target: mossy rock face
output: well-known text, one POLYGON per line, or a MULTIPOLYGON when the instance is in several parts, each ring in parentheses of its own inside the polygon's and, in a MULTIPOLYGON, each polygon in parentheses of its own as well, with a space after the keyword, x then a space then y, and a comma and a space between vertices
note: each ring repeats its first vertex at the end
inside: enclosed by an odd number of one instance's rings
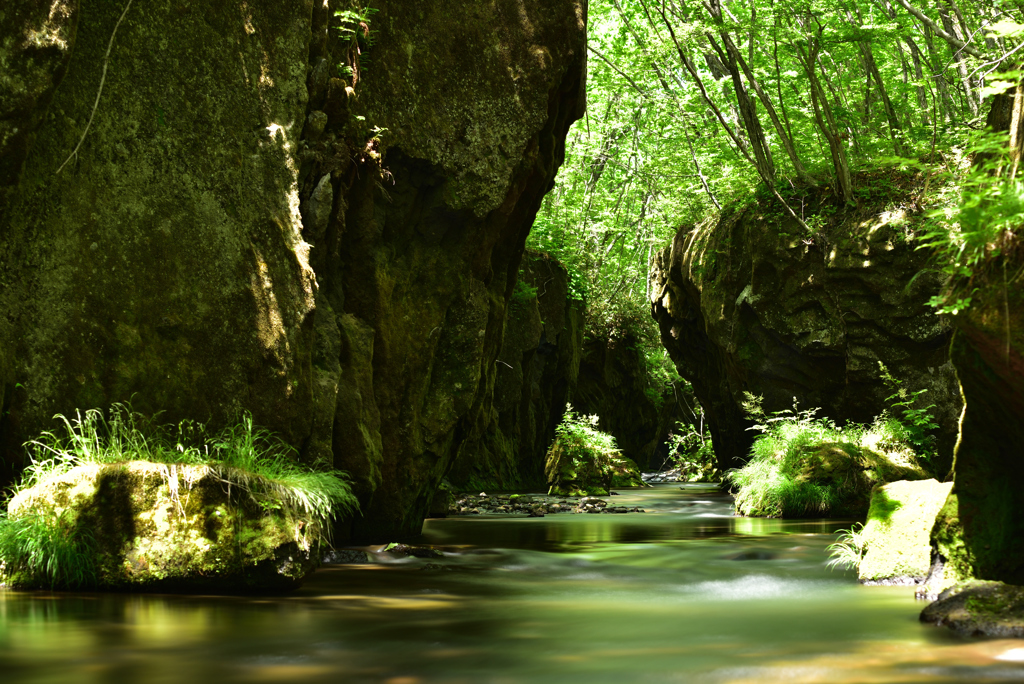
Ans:
POLYGON ((920 617, 921 621, 939 626, 946 627, 963 636, 975 636, 1001 638, 1024 638, 1024 587, 1005 584, 1000 582, 975 580, 958 585, 943 591, 937 600, 924 609, 920 617))
POLYGON ((927 577, 932 565, 931 534, 937 515, 944 504, 953 484, 930 479, 921 481, 897 481, 878 487, 874 490, 866 524, 863 532, 867 551, 859 566, 859 580, 872 582, 889 581, 919 583, 927 577))
POLYGON ((615 488, 638 487, 643 487, 647 486, 642 479, 639 467, 632 459, 623 456, 614 460, 611 466, 612 473, 610 487, 615 488))
POLYGON ((68 1, 54 5, 4 0, 0 36, 38 33, 64 43, 43 54, 0 45, 0 74, 27 75, 25 92, 0 99, 0 184, 13 183, 0 202, 0 485, 14 481, 25 456, 21 444, 53 426, 52 415, 129 400, 140 413, 227 425, 241 408, 302 452, 302 458, 350 472, 363 513, 341 527, 357 539, 383 542, 418 534, 439 484, 464 443, 487 433, 504 323, 527 232, 564 156, 564 137, 585 105, 586 1, 499 0, 482 6, 477 0, 380 0, 369 23, 374 45, 362 46, 370 63, 356 85, 343 67, 353 51, 334 11, 351 8, 340 0, 234 0, 132 5, 118 25, 125 3, 68 1), (89 132, 82 140, 103 72, 106 80, 89 132), (35 142, 26 155, 27 138, 7 140, 13 128, 30 132, 35 142), (25 108, 8 121, 9 103, 25 108))
MULTIPOLYGON (((224 474, 209 466, 157 464, 141 461, 110 465, 84 465, 45 480, 13 497, 7 509, 12 520, 29 513, 70 517, 72 534, 90 537, 97 585, 105 589, 160 591, 201 591, 242 592, 284 591, 296 588, 319 564, 319 539, 304 519, 271 502, 260 505, 242 487, 229 485, 224 474)), ((8 579, 12 586, 33 588, 26 578, 16 575, 8 579)))
POLYGON ((963 530, 959 515, 959 500, 955 483, 953 488, 936 517, 931 536, 931 542, 933 550, 933 560, 938 560, 941 566, 937 563, 928 579, 928 586, 924 593, 933 596, 951 586, 974 578, 976 573, 972 550, 965 544, 963 530))
POLYGON ((5 191, 17 181, 38 127, 42 123, 48 104, 65 73, 72 51, 79 12, 77 0, 50 5, 32 0, 5 0, 0 16, 0 73, 4 75, 0 88, 0 215, 4 212, 5 191))
POLYGON ((545 457, 577 381, 583 337, 582 323, 585 305, 571 296, 569 273, 563 265, 545 255, 527 252, 524 257, 519 275, 522 285, 517 285, 508 309, 500 352, 495 364, 492 408, 486 429, 475 439, 464 445, 447 476, 455 488, 464 491, 527 489, 546 486, 544 471, 545 457))
POLYGON ((945 534, 946 543, 962 544, 976 578, 1024 584, 1024 459, 1021 452, 1024 441, 1024 292, 1014 284, 1006 286, 1006 273, 1017 273, 1024 264, 1024 257, 1019 252, 1009 256, 1005 264, 997 262, 980 267, 971 284, 972 304, 954 318, 957 328, 952 353, 967 404, 962 425, 962 434, 954 468, 955 514, 959 542, 954 541, 955 534, 945 534))
MULTIPOLYGON (((763 397, 767 413, 793 408, 794 397, 802 407, 821 407, 821 416, 844 422, 869 423, 887 407, 888 391, 879 373, 879 360, 909 391, 928 389, 919 408, 935 403, 934 416, 939 425, 939 457, 929 463, 929 475, 944 478, 949 470, 961 406, 956 374, 949 360, 950 324, 936 314, 928 301, 942 289, 942 277, 927 271, 929 255, 905 238, 920 218, 888 210, 895 204, 909 203, 924 181, 924 176, 905 178, 882 200, 863 201, 859 207, 836 211, 829 191, 823 188, 795 201, 829 225, 809 236, 771 199, 753 199, 743 206, 727 208, 720 217, 697 226, 683 227, 653 265, 653 313, 661 328, 661 337, 681 376, 690 381, 705 412, 722 471, 744 464, 754 438, 741 406, 744 390, 763 397)), ((879 181, 869 173, 854 178, 863 188, 879 181)))
POLYGON ((577 385, 572 394, 573 405, 582 414, 600 415, 599 429, 614 436, 619 449, 645 471, 657 468, 667 460, 668 453, 666 444, 669 432, 674 429, 677 421, 692 422, 693 416, 683 406, 694 405, 693 398, 685 396, 686 389, 681 383, 675 387, 652 387, 647 363, 637 331, 628 320, 619 325, 609 324, 609 328, 587 329, 584 338, 577 385))

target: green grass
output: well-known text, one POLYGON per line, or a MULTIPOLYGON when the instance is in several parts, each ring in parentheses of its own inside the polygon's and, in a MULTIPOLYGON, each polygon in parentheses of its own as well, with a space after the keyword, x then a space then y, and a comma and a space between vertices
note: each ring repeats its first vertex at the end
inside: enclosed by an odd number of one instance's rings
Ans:
POLYGON ((753 415, 763 421, 755 427, 763 432, 753 443, 750 459, 746 465, 727 474, 727 480, 737 488, 735 502, 737 510, 744 515, 772 517, 831 517, 866 513, 873 485, 903 479, 921 479, 925 477, 900 422, 885 413, 869 425, 851 424, 840 427, 828 419, 815 418, 816 411, 784 411, 767 418, 756 406, 753 415))
POLYGON ((24 585, 69 588, 76 588, 94 585, 96 581, 94 539, 90 532, 76 529, 72 515, 68 510, 56 516, 51 513, 33 511, 14 519, 9 518, 5 512, 0 514, 0 576, 24 585))
MULTIPOLYGON (((83 465, 145 461, 170 464, 206 465, 230 488, 252 498, 263 510, 281 509, 307 521, 306 531, 319 541, 329 541, 332 517, 359 509, 345 473, 336 470, 320 471, 308 469, 297 462, 297 451, 272 434, 253 425, 251 416, 245 413, 237 423, 210 435, 202 424, 189 421, 165 426, 132 411, 128 405, 116 404, 105 414, 97 409, 75 414, 75 418, 56 416, 62 427, 26 444, 31 460, 13 494, 33 487, 83 465)), ((93 540, 74 525, 74 514, 68 508, 60 512, 35 511, 15 516, 0 515, 0 575, 30 579, 29 584, 65 588, 90 585, 96 578, 90 558, 93 540)))
POLYGON ((866 536, 864 532, 864 524, 856 523, 846 530, 841 530, 837 541, 827 547, 830 552, 830 559, 827 564, 830 569, 840 568, 858 570, 861 562, 866 552, 866 536))

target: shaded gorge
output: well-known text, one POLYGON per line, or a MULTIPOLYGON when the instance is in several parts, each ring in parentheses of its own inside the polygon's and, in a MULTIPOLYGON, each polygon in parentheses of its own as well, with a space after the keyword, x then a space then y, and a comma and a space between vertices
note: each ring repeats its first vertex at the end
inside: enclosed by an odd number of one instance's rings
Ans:
POLYGON ((152 682, 323 681, 414 683, 419 682, 949 682, 1024 679, 1024 666, 1013 661, 1015 640, 965 641, 917 621, 923 604, 914 601, 911 587, 860 587, 852 573, 828 570, 826 549, 846 520, 792 521, 733 517, 731 499, 710 485, 663 485, 647 490, 622 491, 614 503, 642 507, 646 513, 549 515, 542 518, 479 516, 427 520, 421 541, 444 551, 443 558, 399 558, 371 552, 377 563, 324 566, 296 594, 258 597, 0 592, 0 662, 5 682, 109 682, 145 679, 152 682))

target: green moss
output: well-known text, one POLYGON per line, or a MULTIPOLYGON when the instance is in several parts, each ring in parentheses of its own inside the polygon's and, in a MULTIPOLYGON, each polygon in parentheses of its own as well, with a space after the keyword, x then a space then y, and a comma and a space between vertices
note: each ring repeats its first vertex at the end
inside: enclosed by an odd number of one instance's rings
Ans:
MULTIPOLYGON (((261 506, 236 478, 233 483, 224 473, 205 465, 180 465, 172 473, 166 465, 137 461, 114 465, 85 464, 40 480, 34 487, 22 491, 9 503, 9 520, 18 521, 31 514, 65 522, 71 540, 89 535, 94 540, 87 558, 95 576, 83 584, 111 588, 285 588, 298 582, 317 565, 319 539, 312 521, 293 508, 261 506), (279 573, 274 562, 285 547, 299 560, 290 570, 279 573)), ((71 582, 22 571, 6 572, 8 584, 21 587, 68 586, 71 582)))
POLYGON ((946 627, 964 636, 984 636, 1002 638, 1024 638, 1024 587, 989 581, 970 580, 956 585, 942 592, 938 600, 926 607, 921 616, 922 621, 946 627))
POLYGON ((964 542, 963 529, 959 516, 959 500, 955 489, 950 492, 936 518, 931 533, 932 543, 937 553, 944 560, 943 576, 935 580, 929 588, 933 594, 949 586, 975 577, 975 565, 971 550, 964 542))
POLYGON ((567 496, 606 495, 612 486, 644 486, 635 463, 622 455, 616 447, 614 438, 596 429, 597 416, 584 417, 576 415, 570 408, 556 431, 557 435, 548 452, 545 467, 545 475, 550 486, 549 495, 567 496))
POLYGON ((936 517, 946 500, 952 485, 931 479, 922 481, 899 481, 878 487, 874 490, 863 535, 867 552, 859 565, 859 576, 861 580, 877 581, 885 579, 902 578, 925 579, 931 567, 931 533, 936 517))

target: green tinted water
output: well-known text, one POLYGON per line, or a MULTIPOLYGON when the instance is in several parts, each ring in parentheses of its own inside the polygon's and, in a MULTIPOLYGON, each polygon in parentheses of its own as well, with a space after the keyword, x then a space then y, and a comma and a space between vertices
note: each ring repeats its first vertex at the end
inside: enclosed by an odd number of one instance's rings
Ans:
POLYGON ((664 485, 642 492, 625 492, 614 502, 645 507, 647 514, 557 515, 536 519, 480 517, 427 521, 423 541, 450 549, 445 559, 394 559, 379 565, 325 567, 296 595, 264 598, 91 595, 0 592, 0 682, 279 682, 304 681, 416 683, 609 682, 931 682, 1024 681, 1024 664, 1013 660, 1021 641, 963 641, 920 623, 911 588, 860 587, 852 575, 827 570, 825 548, 848 521, 792 522, 733 518, 728 498, 705 487, 664 485))

